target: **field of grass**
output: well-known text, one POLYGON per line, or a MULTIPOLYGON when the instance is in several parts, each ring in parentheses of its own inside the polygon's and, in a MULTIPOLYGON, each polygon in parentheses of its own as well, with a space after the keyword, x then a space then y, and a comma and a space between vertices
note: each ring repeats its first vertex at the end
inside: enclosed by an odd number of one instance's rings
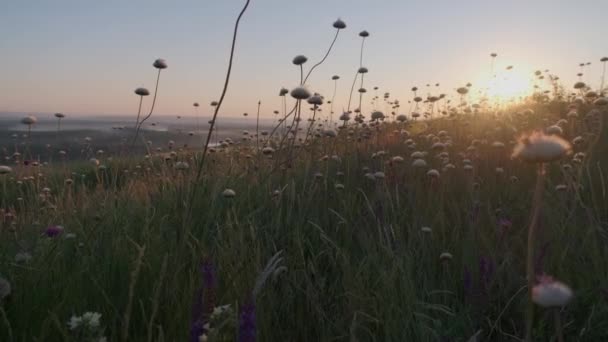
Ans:
POLYGON ((554 338, 554 310, 559 310, 566 340, 599 341, 608 339, 608 292, 607 234, 608 224, 606 130, 586 124, 590 116, 606 114, 585 103, 569 111, 566 102, 553 101, 541 104, 531 103, 501 114, 479 113, 408 123, 391 122, 349 125, 334 137, 319 137, 298 148, 283 148, 271 154, 256 153, 255 141, 227 147, 208 155, 201 182, 195 182, 198 153, 176 149, 170 157, 156 152, 147 157, 113 158, 99 157, 99 165, 87 163, 12 165, 12 172, 3 175, 0 273, 11 286, 0 307, 0 341, 94 340, 103 335, 110 341, 182 341, 204 321, 209 340, 231 340, 252 334, 262 341, 400 340, 423 341, 465 341, 475 335, 479 341, 508 341, 523 337, 526 306, 526 245, 537 165, 510 158, 518 134, 559 123, 567 140, 580 136, 572 154, 547 165, 534 259, 536 275, 549 274, 569 285, 575 296, 566 307, 555 309, 535 308, 534 340, 547 341, 554 338), (67 321, 88 311, 102 314, 98 325, 70 330, 67 321), (427 164, 421 167, 411 165, 417 156, 427 164), (52 225, 64 227, 55 235, 52 225), (232 188, 234 197, 223 192, 232 188), (426 173, 435 168, 439 175, 426 173))
MULTIPOLYGON (((229 85, 239 22, 249 4, 247 0, 236 22, 224 87, 203 132, 175 119, 163 131, 151 129, 160 76, 168 63, 162 58, 154 62, 156 82, 153 94, 145 88, 135 89, 139 108, 131 129, 89 129, 86 122, 73 123, 74 130, 60 129, 70 118, 58 112, 46 125, 52 129, 37 130, 35 116, 0 122, 0 156, 0 342, 209 341, 608 341, 608 133, 606 128, 608 101, 602 73, 599 90, 583 82, 590 63, 580 63, 579 83, 563 86, 556 75, 540 70, 529 76, 534 89, 514 98, 509 81, 511 66, 500 77, 508 94, 492 95, 492 86, 465 84, 447 94, 432 94, 440 87, 412 88, 411 99, 400 102, 387 93, 383 97, 366 95, 364 56, 366 30, 357 34, 362 46, 348 100, 342 99, 342 115, 333 112, 338 76, 327 77, 335 87, 333 97, 310 92, 307 78, 327 59, 346 23, 339 19, 332 24, 336 35, 323 58, 304 72, 305 55, 294 57, 299 86, 280 90, 282 110, 260 123, 260 108, 239 126, 222 124, 220 110, 229 85)), ((491 75, 497 55, 491 54, 491 75)))

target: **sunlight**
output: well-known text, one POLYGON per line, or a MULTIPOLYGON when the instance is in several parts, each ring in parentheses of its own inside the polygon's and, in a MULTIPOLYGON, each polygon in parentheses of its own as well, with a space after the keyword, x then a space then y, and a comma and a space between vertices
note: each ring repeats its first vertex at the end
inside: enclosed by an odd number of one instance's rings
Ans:
POLYGON ((484 75, 486 76, 477 82, 482 86, 480 88, 490 101, 498 103, 506 103, 521 99, 521 98, 532 94, 534 88, 532 78, 531 79, 532 72, 521 68, 514 68, 507 70, 506 68, 502 68, 502 70, 496 71, 493 76, 484 75))

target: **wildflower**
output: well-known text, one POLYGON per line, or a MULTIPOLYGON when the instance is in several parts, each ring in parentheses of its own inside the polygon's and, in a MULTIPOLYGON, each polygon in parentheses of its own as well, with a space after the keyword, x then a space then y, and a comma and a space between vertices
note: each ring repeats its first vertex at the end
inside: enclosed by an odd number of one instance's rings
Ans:
POLYGON ((20 263, 26 263, 30 261, 32 257, 29 253, 25 252, 20 252, 16 254, 14 258, 15 262, 20 263))
POLYGON ((600 97, 602 98, 599 98, 594 101, 594 105, 599 106, 604 106, 608 105, 608 98, 604 97, 600 97))
POLYGON ((100 313, 94 312, 85 312, 82 317, 82 322, 86 324, 89 328, 93 329, 97 329, 100 325, 100 319, 102 315, 100 313))
POLYGON ((252 299, 249 299, 241 308, 239 318, 239 329, 238 342, 252 342, 256 341, 256 324, 255 305, 252 299))
POLYGON ((36 124, 38 120, 37 119, 36 117, 30 115, 26 117, 21 120, 21 123, 27 125, 31 125, 36 124))
POLYGON ((415 159, 412 164, 413 167, 419 168, 423 168, 427 167, 427 164, 425 160, 421 159, 415 159))
POLYGON ((83 321, 82 317, 78 316, 72 316, 68 322, 67 324, 70 330, 74 330, 78 329, 81 325, 83 321))
POLYGON ((571 152, 571 145, 566 140, 554 135, 547 135, 541 132, 535 132, 527 136, 520 138, 513 151, 512 158, 520 158, 527 162, 537 163, 550 162, 561 158, 571 152))
POLYGON ((383 113, 379 111, 374 111, 371 115, 372 120, 381 120, 385 117, 383 113))
POLYGON ((439 259, 443 262, 449 261, 453 259, 453 255, 451 253, 447 252, 443 252, 442 254, 441 252, 439 259))
POLYGON ((1 301, 1 300, 7 297, 11 294, 11 284, 5 279, 0 276, 0 303, 1 301))
POLYGON ((466 95, 468 92, 468 88, 464 87, 461 87, 457 89, 457 92, 461 95, 466 95))
POLYGON ((563 131, 561 127, 557 125, 551 125, 553 126, 549 126, 546 130, 546 134, 551 135, 562 135, 563 133, 563 131))
POLYGON ((297 56, 293 58, 292 63, 295 65, 301 65, 307 62, 308 58, 303 55, 297 55, 297 56))
POLYGON ((262 149, 262 153, 265 155, 271 155, 276 151, 271 147, 267 146, 262 149))
POLYGON ((227 188, 222 192, 222 196, 225 198, 234 198, 236 196, 236 192, 234 190, 227 188))
POLYGON ((346 27, 346 23, 339 18, 333 23, 333 27, 339 30, 341 29, 345 29, 346 27))
POLYGON ((567 285, 548 276, 541 276, 539 284, 535 285, 532 291, 532 298, 533 302, 543 307, 561 307, 566 305, 571 299, 573 295, 572 290, 567 285))
POLYGON ((308 103, 313 105, 318 106, 323 104, 323 97, 318 94, 314 94, 314 95, 308 98, 307 101, 308 103))
POLYGON ((166 60, 164 59, 159 58, 154 61, 153 66, 158 69, 164 69, 168 67, 166 60))
POLYGON ((298 100, 305 100, 312 96, 311 95, 310 91, 305 87, 303 86, 299 86, 295 88, 290 93, 292 97, 298 100))
POLYGON ((8 166, 2 165, 0 165, 0 175, 3 175, 8 174, 12 172, 12 168, 8 166))
POLYGON ((439 171, 435 170, 437 169, 432 169, 428 171, 427 172, 427 176, 428 176, 435 179, 440 177, 439 171))
POLYGON ((56 237, 61 234, 64 230, 63 226, 57 225, 51 225, 46 228, 44 233, 47 237, 52 238, 56 237))
POLYGON ((148 96, 150 93, 148 89, 141 87, 140 88, 136 88, 134 92, 138 95, 141 96, 148 96))

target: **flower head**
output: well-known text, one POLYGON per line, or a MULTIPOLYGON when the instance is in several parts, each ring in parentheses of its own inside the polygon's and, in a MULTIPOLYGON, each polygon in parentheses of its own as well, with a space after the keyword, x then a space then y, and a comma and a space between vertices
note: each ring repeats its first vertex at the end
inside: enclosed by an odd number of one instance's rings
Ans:
POLYGON ((566 305, 571 299, 573 295, 572 290, 567 285, 548 276, 541 276, 540 283, 535 286, 532 291, 532 298, 533 302, 543 307, 561 307, 566 305))
POLYGON ((339 30, 341 29, 345 29, 346 27, 346 25, 344 21, 339 18, 333 23, 333 27, 339 30))
POLYGON ((522 159, 527 162, 536 163, 550 162, 557 160, 570 153, 572 149, 570 143, 556 135, 547 135, 538 131, 531 134, 521 137, 515 147, 512 154, 512 158, 517 158, 522 159))
POLYGON ((0 301, 11 294, 11 284, 5 279, 1 277, 0 278, 0 301))
POLYGON ((51 225, 46 228, 44 233, 47 237, 52 238, 56 237, 61 234, 64 230, 64 227, 59 225, 51 225))
POLYGON ((21 120, 21 123, 27 125, 32 125, 37 123, 37 118, 31 115, 26 117, 21 120))
POLYGON ((302 55, 297 55, 297 56, 293 58, 292 63, 295 65, 301 65, 305 63, 308 59, 306 56, 302 55))
POLYGON ((296 99, 300 100, 304 100, 309 98, 311 95, 310 91, 304 86, 298 86, 291 91, 291 96, 296 99))
POLYGON ((148 89, 141 87, 139 87, 134 91, 136 95, 143 96, 148 96, 150 93, 148 89))
POLYGON ((158 69, 164 69, 168 67, 166 60, 164 59, 159 58, 154 61, 153 66, 158 69))
POLYGON ((236 196, 236 192, 234 190, 230 189, 226 189, 222 192, 222 196, 225 198, 234 198, 236 196))

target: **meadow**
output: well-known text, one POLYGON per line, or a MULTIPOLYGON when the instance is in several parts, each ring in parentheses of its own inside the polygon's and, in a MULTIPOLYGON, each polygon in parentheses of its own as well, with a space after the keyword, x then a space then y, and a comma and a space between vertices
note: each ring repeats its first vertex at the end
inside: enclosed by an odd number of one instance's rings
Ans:
MULTIPOLYGON (((531 94, 502 102, 484 95, 489 91, 472 84, 457 85, 451 93, 436 94, 432 85, 412 88, 411 98, 399 100, 365 88, 364 43, 370 34, 364 30, 356 38, 361 40, 361 63, 353 68, 355 79, 345 112, 334 113, 333 99, 311 92, 306 80, 316 67, 300 54, 293 59, 300 86, 278 91, 286 104, 273 121, 260 123, 254 107, 240 128, 222 126, 220 108, 229 84, 230 70, 220 99, 211 104, 214 114, 199 132, 174 127, 161 132, 152 130, 140 103, 152 93, 143 87, 136 90, 140 111, 125 128, 106 131, 61 130, 71 117, 57 113, 58 130, 35 131, 39 119, 30 115, 4 126, 2 144, 0 234, 0 341, 596 341, 608 341, 608 149, 606 88, 588 85, 584 80, 597 78, 597 71, 583 62, 579 83, 566 85, 548 71, 538 70, 531 78, 536 86, 531 94)), ((170 65, 160 58, 153 63, 158 75, 170 65)), ((340 20, 334 22, 335 40, 347 24, 340 20)))

